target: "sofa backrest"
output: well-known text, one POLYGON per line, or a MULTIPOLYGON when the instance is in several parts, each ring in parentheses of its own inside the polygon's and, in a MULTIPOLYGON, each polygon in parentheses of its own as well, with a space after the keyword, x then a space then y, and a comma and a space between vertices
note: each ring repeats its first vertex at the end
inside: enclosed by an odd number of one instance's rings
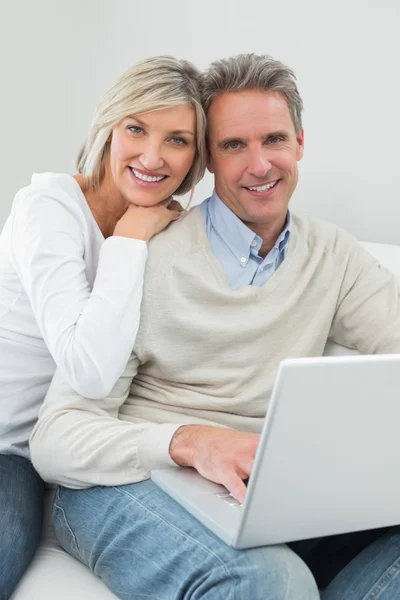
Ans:
MULTIPOLYGON (((400 246, 386 244, 367 242, 362 242, 362 246, 369 252, 385 267, 393 272, 396 276, 400 285, 400 246)), ((349 354, 358 354, 357 350, 346 348, 333 342, 328 341, 324 351, 324 355, 329 356, 349 354)))

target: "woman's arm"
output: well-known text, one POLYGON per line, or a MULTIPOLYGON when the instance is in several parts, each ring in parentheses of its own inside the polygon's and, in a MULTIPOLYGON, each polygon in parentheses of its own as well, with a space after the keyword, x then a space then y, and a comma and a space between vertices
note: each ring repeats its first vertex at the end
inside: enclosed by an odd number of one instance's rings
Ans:
POLYGON ((30 444, 32 463, 45 481, 77 489, 99 485, 111 486, 128 484, 140 481, 149 477, 151 469, 177 465, 169 456, 170 441, 181 424, 156 424, 146 423, 136 424, 118 419, 119 408, 125 401, 128 395, 132 378, 136 373, 138 361, 133 356, 129 361, 124 373, 108 397, 95 402, 76 394, 64 380, 60 371, 56 372, 39 415, 39 419, 31 436, 30 444))
POLYGON ((11 251, 15 268, 30 302, 42 336, 54 360, 64 377, 73 389, 87 398, 101 398, 108 395, 127 364, 138 331, 144 271, 147 255, 147 247, 144 241, 119 237, 111 237, 105 240, 101 247, 96 276, 92 290, 88 282, 86 272, 84 234, 85 218, 80 207, 64 190, 49 189, 44 191, 25 190, 18 195, 15 202, 11 238, 11 251))

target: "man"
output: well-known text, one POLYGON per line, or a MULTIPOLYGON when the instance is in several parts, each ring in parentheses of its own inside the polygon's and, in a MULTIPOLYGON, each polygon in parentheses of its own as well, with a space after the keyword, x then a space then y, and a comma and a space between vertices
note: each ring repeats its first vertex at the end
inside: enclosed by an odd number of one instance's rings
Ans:
POLYGON ((321 355, 328 337, 366 353, 400 351, 400 316, 399 293, 394 276, 382 268, 351 236, 328 224, 291 215, 287 208, 298 179, 297 163, 303 156, 302 102, 290 69, 266 56, 244 55, 214 63, 205 75, 203 95, 208 119, 209 168, 215 177, 215 194, 154 240, 150 245, 140 330, 133 358, 109 398, 95 403, 74 394, 56 374, 31 441, 32 460, 44 479, 64 485, 56 494, 53 526, 63 547, 98 574, 119 598, 150 597, 162 599, 311 600, 319 598, 316 580, 325 588, 323 600, 393 599, 400 597, 400 536, 396 530, 374 532, 308 543, 237 551, 225 545, 148 480, 151 468, 176 465, 191 465, 205 477, 225 485, 240 502, 245 496, 245 481, 251 470, 268 401, 279 361, 286 356, 321 355))

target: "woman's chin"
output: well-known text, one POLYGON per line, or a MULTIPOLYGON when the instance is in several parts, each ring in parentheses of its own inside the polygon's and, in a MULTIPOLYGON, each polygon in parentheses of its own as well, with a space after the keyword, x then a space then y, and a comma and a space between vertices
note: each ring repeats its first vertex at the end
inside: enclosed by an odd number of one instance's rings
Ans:
POLYGON ((128 202, 137 206, 144 207, 150 207, 155 206, 160 203, 165 199, 165 195, 155 194, 151 194, 145 193, 147 194, 130 194, 125 196, 128 202))

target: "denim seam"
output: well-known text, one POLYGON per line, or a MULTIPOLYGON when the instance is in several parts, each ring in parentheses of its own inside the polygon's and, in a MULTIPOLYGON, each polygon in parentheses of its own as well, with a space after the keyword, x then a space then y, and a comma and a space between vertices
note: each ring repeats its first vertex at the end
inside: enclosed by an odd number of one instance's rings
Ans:
POLYGON ((164 519, 158 514, 152 511, 135 497, 134 497, 119 487, 114 488, 120 493, 128 497, 132 501, 136 502, 146 511, 150 512, 153 516, 157 518, 173 529, 182 536, 189 540, 195 545, 201 549, 207 554, 213 556, 220 564, 225 571, 226 575, 229 576, 229 571, 226 567, 226 563, 221 560, 219 556, 200 543, 195 539, 188 535, 184 532, 169 522, 164 519))
POLYGON ((285 596, 284 600, 288 600, 288 597, 291 585, 291 575, 289 572, 288 577, 286 583, 286 589, 285 596))
MULTIPOLYGON (((57 504, 57 500, 55 499, 52 507, 57 509, 61 512, 64 522, 64 523, 75 546, 75 551, 77 555, 81 559, 81 555, 75 534, 69 524, 66 514, 64 510, 61 506, 57 504)), ((58 489, 57 492, 57 497, 59 497, 58 494, 58 489)))
MULTIPOLYGON (((140 600, 146 599, 157 600, 164 600, 163 598, 156 596, 144 594, 137 594, 133 591, 134 596, 130 595, 130 599, 133 600, 135 599, 140 600)), ((123 594, 126 592, 115 589, 107 588, 111 589, 112 593, 119 597, 118 594, 123 594)), ((105 583, 104 579, 103 581, 102 579, 103 583, 105 583)))
POLYGON ((385 572, 369 591, 362 600, 377 600, 384 589, 391 580, 399 573, 400 567, 400 558, 397 559, 385 572))
MULTIPOLYGON (((231 581, 230 584, 229 596, 225 596, 223 600, 235 600, 235 591, 234 582, 238 581, 238 576, 229 574, 229 571, 227 571, 225 563, 222 563, 222 564, 213 568, 210 572, 216 573, 221 569, 227 574, 231 581)), ((254 596, 253 595, 251 600, 263 600, 264 596, 264 593, 262 598, 259 599, 254 596)))

